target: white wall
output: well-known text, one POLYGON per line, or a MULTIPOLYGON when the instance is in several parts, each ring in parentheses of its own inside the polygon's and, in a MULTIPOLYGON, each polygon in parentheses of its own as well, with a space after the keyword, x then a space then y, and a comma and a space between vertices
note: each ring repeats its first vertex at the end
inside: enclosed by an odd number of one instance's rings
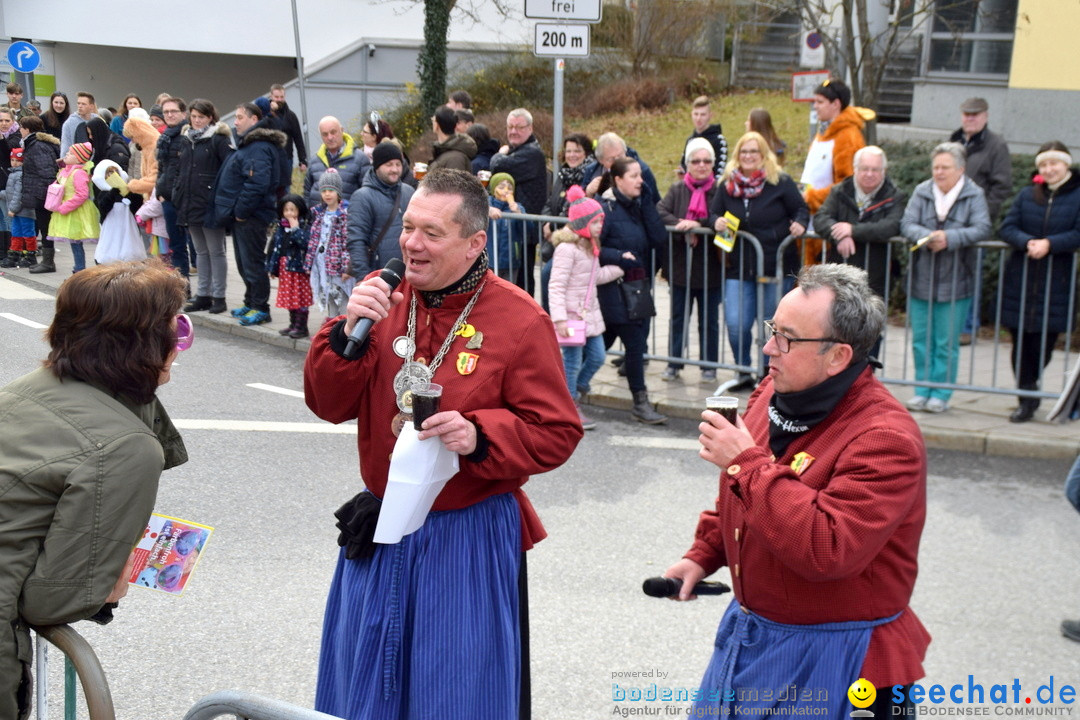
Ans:
MULTIPOLYGON (((70 0, 2 0, 0 26, 5 35, 47 41, 211 53, 286 57, 295 55, 291 0, 235 0, 201 3, 149 3, 144 0, 112 0, 107 4, 70 0)), ((422 2, 407 0, 297 0, 300 33, 305 65, 315 63, 366 34, 418 40, 423 36, 422 2)), ((451 41, 531 42, 531 25, 518 18, 507 20, 487 9, 478 25, 456 12, 452 15, 451 41)), ((482 9, 491 6, 486 0, 474 0, 482 9)))

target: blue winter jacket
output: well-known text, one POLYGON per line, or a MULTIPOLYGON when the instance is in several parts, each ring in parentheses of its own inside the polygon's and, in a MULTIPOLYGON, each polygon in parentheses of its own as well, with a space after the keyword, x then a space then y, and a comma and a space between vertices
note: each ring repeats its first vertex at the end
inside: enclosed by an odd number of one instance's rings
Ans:
POLYGON ((285 135, 279 131, 260 127, 255 127, 242 136, 235 137, 237 150, 227 157, 220 169, 213 202, 215 223, 223 227, 231 227, 236 219, 244 220, 255 219, 269 224, 275 217, 275 193, 278 183, 279 149, 283 147, 286 141, 285 135))

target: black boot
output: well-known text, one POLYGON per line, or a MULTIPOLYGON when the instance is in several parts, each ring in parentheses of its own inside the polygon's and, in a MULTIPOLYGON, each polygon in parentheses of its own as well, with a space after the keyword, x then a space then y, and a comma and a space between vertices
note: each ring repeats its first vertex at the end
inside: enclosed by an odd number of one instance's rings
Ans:
POLYGON ((206 296, 196 296, 184 306, 184 313, 201 311, 210 309, 212 305, 212 301, 210 297, 206 296))
POLYGON ((19 268, 30 268, 36 264, 35 251, 24 251, 21 255, 18 265, 19 268))
POLYGON ((225 298, 212 297, 211 305, 208 311, 211 314, 219 314, 226 311, 227 307, 225 298))
POLYGON ((633 406, 631 412, 634 418, 640 422, 647 424, 662 424, 666 422, 666 417, 657 412, 649 401, 647 391, 639 391, 633 393, 633 406))
POLYGON ((14 251, 8 251, 0 261, 0 268, 13 268, 18 267, 19 260, 21 259, 21 253, 14 251))
POLYGON ((1010 422, 1015 423, 1023 423, 1031 420, 1039 406, 1040 402, 1039 398, 1028 398, 1020 398, 1018 407, 1012 412, 1009 418, 1010 422))
POLYGON ((28 270, 32 274, 39 274, 56 272, 55 259, 55 247, 44 247, 42 250, 42 260, 28 270))
POLYGON ((305 338, 309 336, 308 325, 309 310, 306 308, 295 311, 295 322, 294 326, 289 333, 289 337, 296 339, 305 338))
POLYGON ((288 326, 278 331, 280 336, 289 336, 296 328, 296 310, 289 310, 289 317, 290 321, 288 326))

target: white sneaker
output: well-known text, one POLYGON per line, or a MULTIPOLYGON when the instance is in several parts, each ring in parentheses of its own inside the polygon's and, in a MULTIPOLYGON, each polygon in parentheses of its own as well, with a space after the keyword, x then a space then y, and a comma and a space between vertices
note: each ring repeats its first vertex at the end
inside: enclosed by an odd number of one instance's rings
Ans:
POLYGON ((942 413, 948 410, 949 408, 948 404, 940 398, 936 397, 932 397, 926 402, 925 409, 926 412, 935 413, 942 413))
POLYGON ((915 395, 906 404, 907 409, 911 411, 926 411, 929 399, 928 397, 915 395))

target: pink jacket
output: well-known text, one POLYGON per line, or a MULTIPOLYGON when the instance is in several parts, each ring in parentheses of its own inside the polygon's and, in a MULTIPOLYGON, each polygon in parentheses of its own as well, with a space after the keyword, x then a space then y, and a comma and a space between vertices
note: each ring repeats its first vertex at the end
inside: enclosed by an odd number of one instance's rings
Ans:
POLYGON ((136 215, 136 219, 141 223, 145 223, 149 219, 151 222, 151 234, 164 239, 169 239, 169 235, 162 205, 160 201, 151 194, 143 203, 136 215))
MULTIPOLYGON (((553 323, 570 319, 585 319, 587 327, 587 336, 591 337, 603 334, 605 327, 597 298, 595 285, 589 295, 589 306, 584 313, 581 312, 595 259, 591 252, 586 251, 575 239, 567 239, 563 233, 569 231, 559 230, 551 239, 556 243, 548 289, 550 314, 553 323)), ((623 276, 623 269, 616 265, 597 266, 595 284, 605 284, 623 276)))
POLYGON ((67 165, 58 172, 57 182, 63 183, 70 175, 74 189, 74 195, 62 203, 57 212, 62 215, 69 214, 86 202, 90 196, 90 177, 84 165, 67 165))

